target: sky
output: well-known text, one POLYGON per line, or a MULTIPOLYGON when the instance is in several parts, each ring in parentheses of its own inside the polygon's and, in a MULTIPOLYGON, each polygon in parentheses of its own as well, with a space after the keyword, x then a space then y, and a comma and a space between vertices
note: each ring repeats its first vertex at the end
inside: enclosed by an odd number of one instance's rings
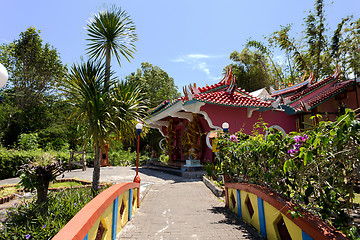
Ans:
MULTIPOLYGON (((135 43, 137 51, 130 63, 123 59, 120 68, 114 57, 112 63, 112 68, 117 76, 121 79, 140 68, 142 62, 148 62, 159 67, 168 73, 174 80, 180 91, 184 85, 195 83, 199 86, 210 85, 221 81, 223 68, 230 63, 229 57, 231 52, 236 51, 240 52, 249 38, 264 42, 264 36, 268 36, 275 31, 288 24, 293 24, 292 32, 293 36, 299 36, 304 29, 303 20, 314 7, 314 0, 218 0, 135 0, 102 1, 90 0, 43 0, 0 0, 1 11, 0 18, 0 44, 11 42, 19 37, 20 33, 32 26, 41 31, 40 35, 44 42, 49 44, 56 48, 60 55, 62 62, 70 66, 75 63, 79 63, 81 58, 87 59, 86 50, 87 44, 86 25, 93 15, 103 8, 105 4, 115 4, 127 12, 135 23, 139 40, 135 43)), ((337 0, 333 1, 325 0, 328 26, 333 32, 341 19, 349 15, 359 18, 360 0, 337 0)), ((275 58, 281 58, 281 52, 275 51, 275 58)))

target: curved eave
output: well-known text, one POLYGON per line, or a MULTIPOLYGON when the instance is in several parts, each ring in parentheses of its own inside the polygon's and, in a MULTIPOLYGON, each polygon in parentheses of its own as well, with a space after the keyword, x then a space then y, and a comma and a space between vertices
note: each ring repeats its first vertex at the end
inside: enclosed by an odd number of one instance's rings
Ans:
POLYGON ((274 109, 270 106, 269 106, 251 105, 247 105, 231 104, 217 103, 209 101, 197 99, 193 99, 193 100, 187 102, 184 104, 191 104, 193 102, 203 102, 203 103, 216 105, 223 106, 233 107, 246 108, 258 108, 260 109, 267 110, 274 109))
MULTIPOLYGON (((345 87, 338 92, 329 96, 329 97, 322 99, 320 102, 310 106, 309 110, 311 110, 315 108, 325 102, 334 97, 338 95, 350 87, 354 85, 353 84, 349 84, 349 85, 345 87)), ((304 113, 305 111, 300 110, 295 113, 304 113)))

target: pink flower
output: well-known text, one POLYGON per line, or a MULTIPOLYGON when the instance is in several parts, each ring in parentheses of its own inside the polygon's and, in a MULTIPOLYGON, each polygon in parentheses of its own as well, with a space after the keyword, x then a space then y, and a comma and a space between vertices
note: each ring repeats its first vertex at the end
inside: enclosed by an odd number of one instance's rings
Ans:
POLYGON ((233 135, 230 136, 230 141, 232 141, 238 143, 238 141, 237 136, 233 134, 233 135))

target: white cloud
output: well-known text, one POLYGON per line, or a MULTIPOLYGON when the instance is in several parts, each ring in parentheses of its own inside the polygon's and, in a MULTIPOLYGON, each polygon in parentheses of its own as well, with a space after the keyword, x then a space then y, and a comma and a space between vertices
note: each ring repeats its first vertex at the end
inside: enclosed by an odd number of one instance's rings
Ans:
POLYGON ((208 61, 212 59, 216 59, 226 57, 226 55, 216 55, 196 54, 188 54, 184 56, 180 56, 173 60, 172 61, 172 62, 179 63, 184 63, 189 65, 192 66, 192 69, 197 70, 203 71, 206 75, 209 80, 213 81, 217 80, 221 77, 215 77, 211 74, 210 69, 210 65, 205 61, 208 61))
POLYGON ((198 59, 211 58, 216 56, 211 56, 203 54, 191 54, 187 55, 189 58, 194 59, 198 59))

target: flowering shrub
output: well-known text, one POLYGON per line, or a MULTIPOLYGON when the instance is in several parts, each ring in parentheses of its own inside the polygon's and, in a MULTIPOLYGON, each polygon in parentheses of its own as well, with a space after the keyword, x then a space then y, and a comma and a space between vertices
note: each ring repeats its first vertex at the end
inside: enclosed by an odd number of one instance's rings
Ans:
POLYGON ((235 142, 237 143, 238 141, 237 136, 233 134, 233 135, 230 136, 230 141, 235 142))
POLYGON ((305 133, 303 136, 297 135, 296 134, 293 138, 295 141, 295 145, 294 143, 293 148, 292 148, 287 152, 293 157, 294 157, 296 153, 300 151, 300 147, 301 147, 303 143, 305 143, 308 138, 308 137, 305 133))
MULTIPOLYGON (((278 132, 270 132, 266 139, 260 133, 249 136, 240 132, 236 134, 238 142, 231 140, 227 134, 220 139, 218 145, 220 150, 217 156, 223 173, 229 175, 231 181, 237 181, 253 183, 267 187, 277 192, 290 201, 295 202, 304 208, 316 214, 322 219, 345 233, 352 238, 359 235, 349 216, 349 212, 353 206, 355 184, 359 179, 360 166, 359 162, 360 154, 360 123, 356 118, 354 111, 347 110, 346 114, 338 118, 337 122, 320 122, 319 126, 305 134, 291 133, 284 137, 278 132)), ((257 127, 263 127, 264 131, 268 130, 264 124, 258 124, 257 127)), ((298 213, 292 212, 293 217, 299 217, 298 213)))

